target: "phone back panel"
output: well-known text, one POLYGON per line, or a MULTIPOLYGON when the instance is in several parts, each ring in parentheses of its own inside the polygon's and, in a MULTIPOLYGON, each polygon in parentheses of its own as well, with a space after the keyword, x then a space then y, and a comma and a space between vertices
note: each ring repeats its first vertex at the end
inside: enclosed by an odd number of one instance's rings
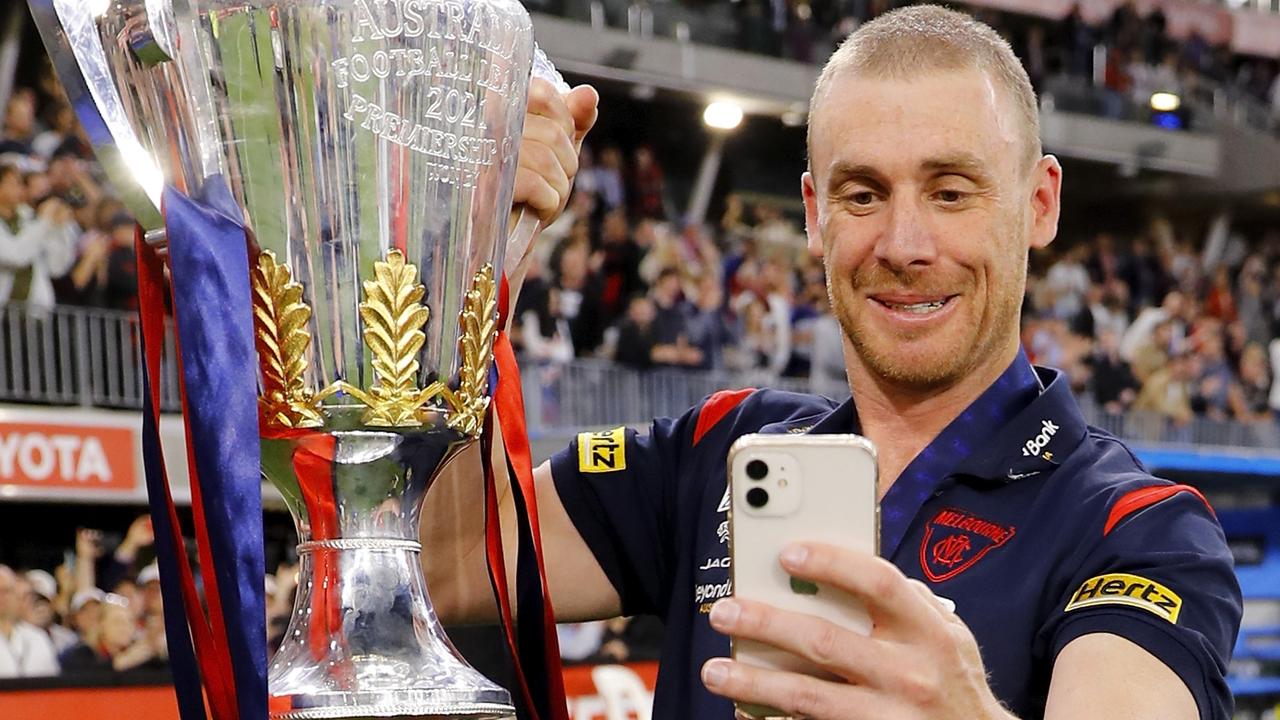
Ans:
MULTIPOLYGON (((730 495, 730 547, 733 595, 792 611, 816 616, 865 634, 870 632, 870 622, 859 601, 836 588, 793 579, 779 564, 779 553, 792 541, 815 541, 876 554, 878 546, 877 471, 874 447, 866 439, 855 435, 745 435, 735 443, 729 454, 730 495), (767 472, 760 478, 760 465, 751 463, 764 461, 767 472), (767 499, 762 505, 760 491, 767 492, 767 499)), ((756 642, 734 640, 733 658, 761 667, 827 676, 823 670, 796 656, 756 642)))

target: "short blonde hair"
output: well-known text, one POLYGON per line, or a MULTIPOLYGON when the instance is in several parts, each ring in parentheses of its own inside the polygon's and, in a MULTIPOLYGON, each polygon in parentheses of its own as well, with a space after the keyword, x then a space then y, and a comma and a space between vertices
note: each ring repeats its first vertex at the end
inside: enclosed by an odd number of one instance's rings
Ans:
POLYGON ((1027 73, 1007 42, 991 27, 967 15, 938 6, 925 4, 901 8, 887 13, 863 25, 847 38, 831 56, 819 76, 810 103, 808 141, 812 148, 812 119, 836 77, 849 75, 889 79, 911 79, 931 72, 975 69, 987 74, 1007 93, 1021 121, 1028 164, 1033 165, 1042 155, 1037 100, 1027 73))

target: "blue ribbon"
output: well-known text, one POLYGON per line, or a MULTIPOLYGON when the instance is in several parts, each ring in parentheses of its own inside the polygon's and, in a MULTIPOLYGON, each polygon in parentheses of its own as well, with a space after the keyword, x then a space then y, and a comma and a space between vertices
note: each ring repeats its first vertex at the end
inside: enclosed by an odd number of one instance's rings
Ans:
POLYGON ((190 630, 187 624, 180 580, 179 558, 186 548, 175 545, 165 487, 166 479, 155 412, 151 399, 150 387, 153 379, 143 372, 144 400, 142 448, 150 512, 153 521, 157 564, 160 569, 160 582, 168 652, 181 720, 206 720, 205 707, 201 689, 201 678, 195 657, 190 630))
POLYGON ((262 509, 257 408, 257 383, 249 266, 245 232, 237 209, 221 176, 207 180, 203 196, 194 200, 168 187, 163 197, 176 322, 180 339, 188 419, 196 472, 191 481, 200 485, 225 628, 213 628, 216 637, 226 637, 230 654, 240 720, 266 720, 267 711, 265 603, 262 509))

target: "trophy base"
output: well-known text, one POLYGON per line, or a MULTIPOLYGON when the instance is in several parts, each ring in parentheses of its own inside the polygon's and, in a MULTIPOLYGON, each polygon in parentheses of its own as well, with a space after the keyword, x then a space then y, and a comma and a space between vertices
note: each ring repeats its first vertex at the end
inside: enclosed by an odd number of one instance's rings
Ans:
POLYGON ((296 695, 291 697, 293 710, 269 713, 271 720, 358 720, 362 718, 397 718, 421 720, 505 720, 514 717, 515 712, 505 691, 493 693, 494 698, 484 698, 481 693, 466 693, 467 698, 451 697, 462 693, 432 691, 397 691, 392 699, 389 693, 335 693, 312 696, 296 695))

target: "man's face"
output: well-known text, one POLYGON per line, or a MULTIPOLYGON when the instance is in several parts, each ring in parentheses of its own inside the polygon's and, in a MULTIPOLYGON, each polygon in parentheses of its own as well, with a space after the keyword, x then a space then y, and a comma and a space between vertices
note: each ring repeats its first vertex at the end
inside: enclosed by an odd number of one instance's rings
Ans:
POLYGON ((18 138, 25 138, 30 135, 34 127, 34 105, 28 97, 16 96, 11 98, 6 110, 5 127, 9 133, 18 138))
POLYGON ((11 170, 0 171, 0 207, 7 208, 15 207, 24 201, 25 189, 20 174, 11 170))
POLYGON ((833 308, 855 352, 851 360, 879 380, 917 390, 948 386, 988 362, 1007 362, 1007 350, 1016 344, 1029 248, 1046 246, 1056 233, 1060 169, 1055 159, 1046 156, 1031 169, 1013 103, 981 72, 970 70, 929 74, 907 81, 846 76, 835 80, 812 118, 811 170, 803 180, 810 250, 824 256, 833 308))
POLYGON ((21 598, 19 597, 16 576, 9 567, 0 566, 0 622, 13 622, 19 619, 21 610, 21 598))
POLYGON ((101 620, 101 633, 103 645, 114 650, 124 649, 131 643, 137 630, 135 615, 127 606, 111 603, 104 603, 101 620))

